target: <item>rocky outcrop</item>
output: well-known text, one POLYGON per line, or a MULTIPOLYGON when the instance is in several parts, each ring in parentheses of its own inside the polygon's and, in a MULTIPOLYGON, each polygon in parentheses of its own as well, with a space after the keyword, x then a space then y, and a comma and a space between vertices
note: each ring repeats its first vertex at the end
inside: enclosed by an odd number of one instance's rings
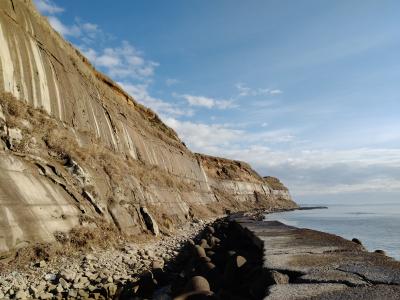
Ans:
POLYGON ((0 245, 0 253, 39 241, 54 241, 59 232, 66 232, 78 226, 98 228, 108 224, 126 235, 134 235, 149 231, 155 234, 173 231, 175 226, 189 219, 221 213, 225 210, 234 210, 258 207, 281 208, 290 208, 295 206, 287 192, 276 194, 274 189, 249 167, 243 163, 231 170, 238 162, 223 160, 228 173, 212 174, 214 159, 206 156, 195 155, 181 142, 174 131, 163 123, 154 112, 138 103, 109 78, 95 70, 88 60, 51 28, 46 19, 38 14, 30 0, 2 0, 0 4, 0 245))
POLYGON ((258 207, 272 210, 297 208, 297 204, 292 199, 288 190, 277 178, 269 177, 262 177, 256 172, 245 162, 229 160, 224 158, 214 157, 202 154, 197 154, 200 163, 205 171, 209 184, 218 201, 222 203, 230 203, 234 202, 237 207, 245 207, 249 205, 253 207, 258 207))

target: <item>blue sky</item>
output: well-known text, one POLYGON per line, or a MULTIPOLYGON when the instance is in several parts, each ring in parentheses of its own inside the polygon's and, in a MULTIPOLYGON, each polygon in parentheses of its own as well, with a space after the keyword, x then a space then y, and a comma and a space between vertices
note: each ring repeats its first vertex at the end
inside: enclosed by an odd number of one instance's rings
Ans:
POLYGON ((342 197, 374 197, 383 193, 383 198, 400 199, 400 20, 398 16, 400 1, 257 1, 221 0, 117 1, 35 0, 40 11, 48 16, 52 26, 84 52, 98 69, 104 72, 119 83, 139 101, 157 111, 163 120, 176 130, 189 147, 194 151, 248 161, 263 175, 272 175, 280 178, 288 185, 296 199, 303 203, 310 199, 330 200, 342 197))

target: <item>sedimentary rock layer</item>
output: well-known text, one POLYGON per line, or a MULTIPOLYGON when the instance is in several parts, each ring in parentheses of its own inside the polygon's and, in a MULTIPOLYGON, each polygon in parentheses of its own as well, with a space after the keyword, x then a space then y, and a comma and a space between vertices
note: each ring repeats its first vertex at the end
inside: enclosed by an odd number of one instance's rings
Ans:
POLYGON ((220 213, 227 209, 232 210, 259 207, 276 208, 295 208, 286 189, 275 189, 243 163, 217 159, 219 166, 226 165, 225 170, 237 164, 245 166, 230 171, 230 176, 212 174, 209 167, 215 163, 214 158, 193 154, 179 139, 174 131, 163 123, 154 112, 138 103, 111 80, 97 71, 79 51, 61 37, 36 10, 30 0, 1 0, 0 5, 0 149, 0 251, 5 251, 39 241, 53 241, 56 232, 67 231, 78 225, 96 226, 99 222, 107 222, 125 234, 139 234, 146 231, 154 233, 173 231, 174 226, 191 218, 220 213))

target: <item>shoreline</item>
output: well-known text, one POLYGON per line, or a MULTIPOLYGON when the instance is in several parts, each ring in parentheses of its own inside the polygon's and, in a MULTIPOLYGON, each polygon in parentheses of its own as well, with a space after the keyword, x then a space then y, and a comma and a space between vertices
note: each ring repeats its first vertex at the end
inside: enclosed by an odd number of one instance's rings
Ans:
POLYGON ((364 299, 397 299, 400 295, 400 263, 380 253, 367 252, 358 241, 350 241, 335 235, 314 230, 298 228, 274 221, 263 221, 259 218, 268 212, 261 210, 245 213, 238 213, 206 222, 190 223, 175 236, 162 238, 144 243, 125 245, 119 249, 95 250, 77 257, 64 259, 59 258, 49 262, 35 262, 30 264, 26 270, 9 270, 8 274, 0 273, 0 299, 25 299, 29 297, 36 299, 127 299, 136 295, 141 300, 152 295, 158 295, 156 299, 189 299, 188 295, 207 295, 208 299, 233 299, 233 295, 242 295, 236 299, 277 299, 288 296, 286 299, 306 299, 302 296, 309 295, 318 299, 330 299, 331 295, 353 295, 350 293, 371 293, 370 288, 375 288, 380 291, 384 287, 391 293, 386 298, 372 297, 364 299), (261 283, 247 278, 264 278, 261 283), (195 284, 203 285, 199 291, 195 284), (299 294, 299 298, 289 296, 299 294), (241 287, 237 290, 230 286, 241 287))

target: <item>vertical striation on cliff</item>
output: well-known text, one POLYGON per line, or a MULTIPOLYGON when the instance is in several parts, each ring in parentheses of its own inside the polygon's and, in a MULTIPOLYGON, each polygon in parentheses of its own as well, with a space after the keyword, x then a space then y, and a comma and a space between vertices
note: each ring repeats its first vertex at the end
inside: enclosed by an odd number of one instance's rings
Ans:
POLYGON ((245 164, 226 160, 218 159, 230 173, 211 172, 216 160, 212 157, 196 155, 186 148, 173 130, 165 125, 154 112, 138 103, 109 78, 98 72, 82 54, 53 30, 46 19, 37 12, 31 1, 23 0, 2 1, 0 6, 0 252, 6 251, 38 241, 54 241, 55 233, 68 231, 76 226, 97 225, 101 222, 114 226, 125 234, 138 234, 148 231, 155 233, 153 221, 162 233, 172 231, 174 226, 191 218, 222 213, 226 210, 248 209, 257 207, 278 208, 291 208, 296 206, 286 190, 276 190, 245 164))

